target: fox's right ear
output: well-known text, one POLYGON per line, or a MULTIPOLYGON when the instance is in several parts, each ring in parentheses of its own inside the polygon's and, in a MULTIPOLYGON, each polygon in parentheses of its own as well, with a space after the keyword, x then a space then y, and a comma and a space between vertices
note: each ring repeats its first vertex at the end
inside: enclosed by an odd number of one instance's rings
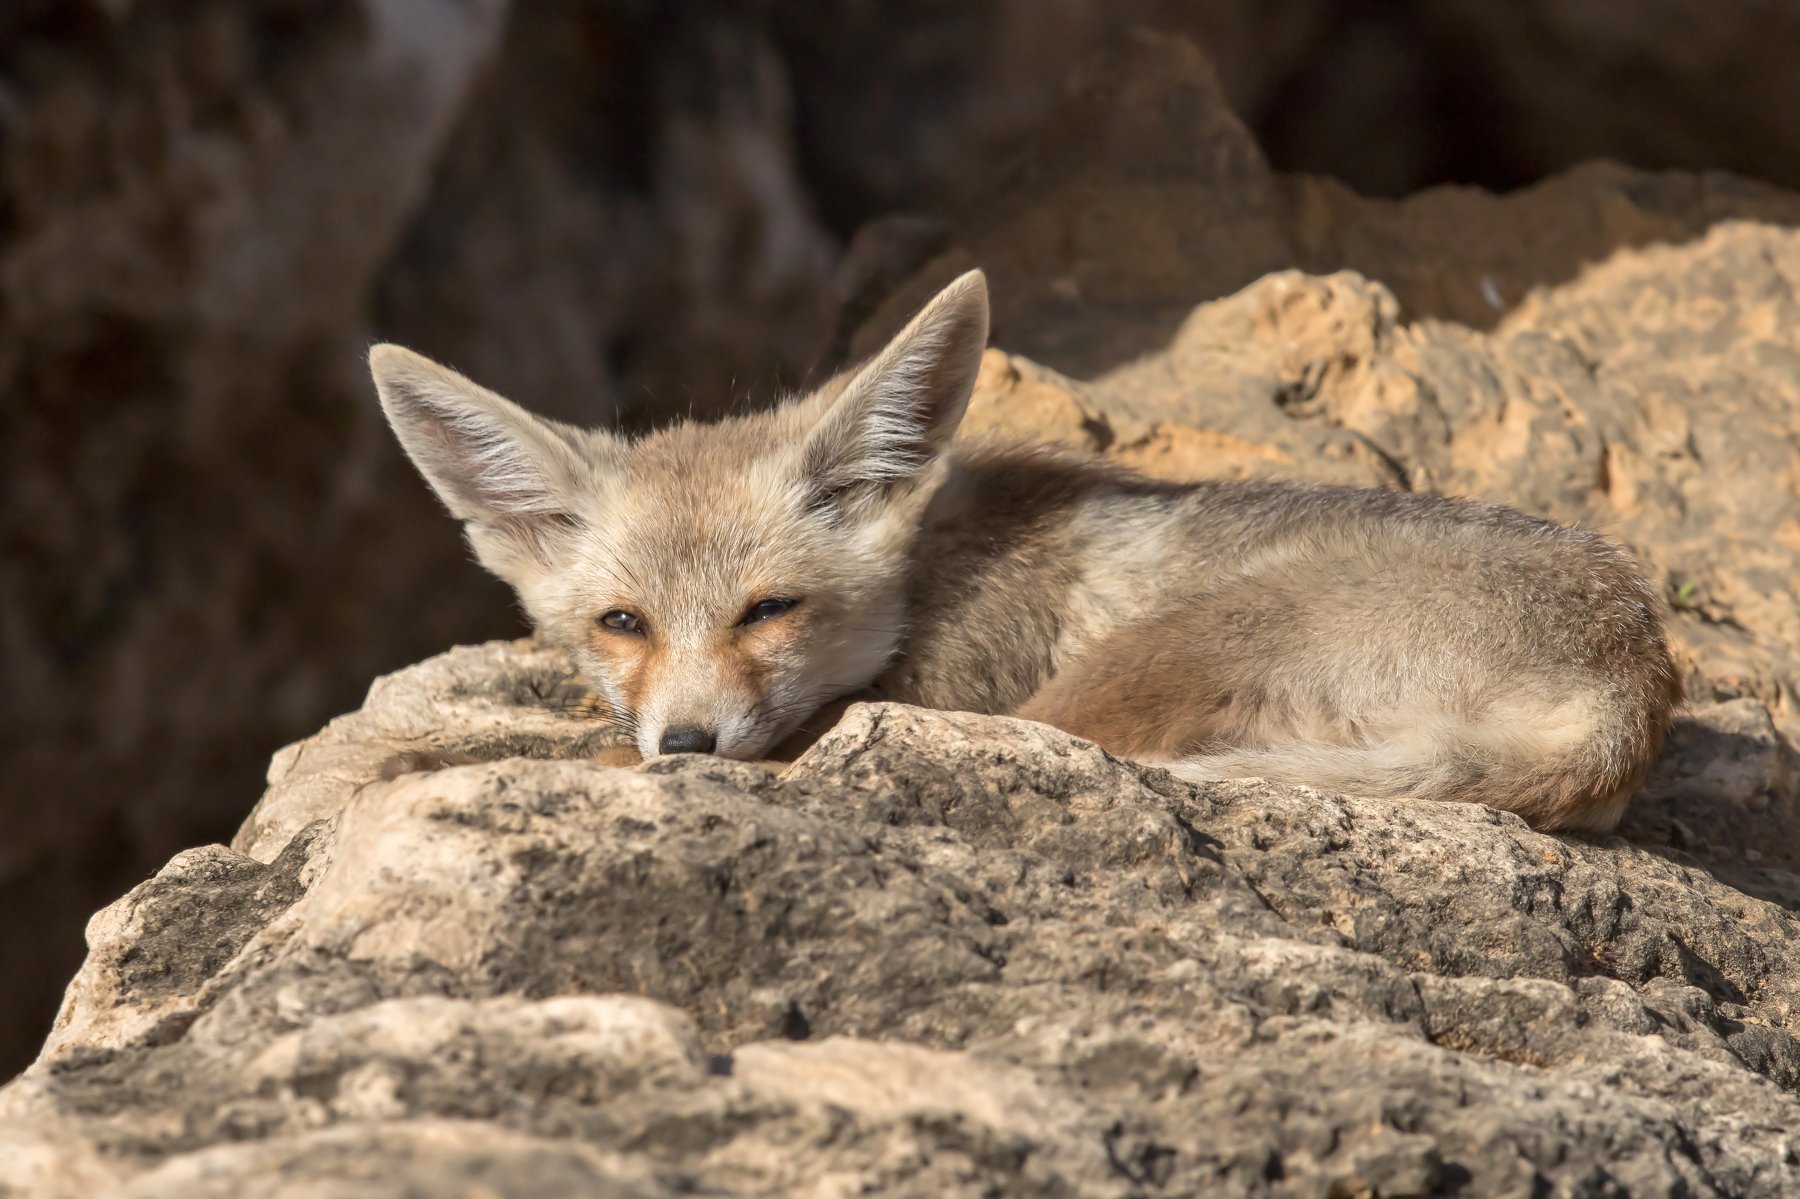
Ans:
POLYGON ((569 488, 580 472, 578 456, 552 425, 461 375, 418 354, 392 344, 375 345, 368 360, 382 407, 405 452, 454 516, 473 525, 533 540, 549 526, 569 523, 569 488))
POLYGON ((962 418, 975 383, 988 335, 989 310, 985 275, 971 270, 948 285, 874 358, 855 373, 806 438, 800 467, 817 505, 916 478, 947 445, 962 418))

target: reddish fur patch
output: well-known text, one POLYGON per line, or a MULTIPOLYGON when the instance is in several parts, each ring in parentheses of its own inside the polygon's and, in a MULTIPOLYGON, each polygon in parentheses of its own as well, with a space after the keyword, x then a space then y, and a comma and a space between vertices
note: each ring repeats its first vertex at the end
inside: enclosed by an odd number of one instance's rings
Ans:
POLYGON ((773 664, 750 651, 739 639, 733 639, 721 648, 722 664, 722 674, 732 682, 740 693, 760 699, 765 695, 768 680, 773 671, 773 664))
POLYGON ((1177 757, 1207 743, 1242 739, 1251 715, 1230 692, 1212 683, 1206 666, 1178 639, 1169 638, 1158 628, 1142 628, 1118 635, 1059 673, 1013 714, 1051 725, 1091 741, 1118 755, 1140 757, 1177 757))
POLYGON ((738 682, 745 694, 760 700, 767 695, 770 681, 781 661, 791 657, 812 621, 810 611, 803 606, 778 617, 734 630, 725 650, 727 676, 738 682))
POLYGON ((611 676, 618 681, 620 692, 630 713, 640 711, 662 663, 662 655, 649 637, 624 635, 597 628, 590 634, 591 644, 597 653, 609 662, 611 676))

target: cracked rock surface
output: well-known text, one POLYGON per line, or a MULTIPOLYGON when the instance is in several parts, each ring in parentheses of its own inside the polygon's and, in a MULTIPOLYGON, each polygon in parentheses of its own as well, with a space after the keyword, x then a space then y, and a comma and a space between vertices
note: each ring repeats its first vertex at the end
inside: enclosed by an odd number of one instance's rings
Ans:
POLYGON ((1793 1131, 1800 1127, 1800 919, 1781 905, 1728 887, 1676 852, 1545 836, 1485 807, 1374 802, 1251 781, 1195 788, 1039 725, 889 705, 861 705, 791 768, 676 757, 625 770, 578 759, 595 730, 554 701, 568 679, 560 655, 519 642, 447 653, 378 683, 365 707, 277 757, 266 796, 235 844, 187 851, 89 925, 91 952, 38 1064, 0 1094, 0 1193, 44 1196, 886 1194, 1783 1194, 1800 1185, 1793 1131), (382 781, 380 763, 427 740, 495 760, 382 781))

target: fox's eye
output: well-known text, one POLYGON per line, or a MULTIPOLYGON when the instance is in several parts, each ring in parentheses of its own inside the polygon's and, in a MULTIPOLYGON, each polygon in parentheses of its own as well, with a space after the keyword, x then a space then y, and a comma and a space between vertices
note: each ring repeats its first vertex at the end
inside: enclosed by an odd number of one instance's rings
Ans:
POLYGON ((791 598, 769 598, 758 602, 750 606, 740 623, 746 625, 758 623, 786 613, 798 605, 801 601, 791 598))
POLYGON ((603 614, 598 619, 599 624, 612 631, 624 633, 638 633, 642 631, 642 624, 638 615, 622 610, 614 610, 603 614))

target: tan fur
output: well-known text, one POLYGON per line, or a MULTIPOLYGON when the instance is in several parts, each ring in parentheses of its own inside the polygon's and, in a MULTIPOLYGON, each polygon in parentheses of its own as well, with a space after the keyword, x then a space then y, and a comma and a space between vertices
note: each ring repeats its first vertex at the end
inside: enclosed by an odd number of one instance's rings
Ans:
POLYGON ((1260 776, 1371 795, 1489 802, 1547 828, 1610 830, 1654 756, 1679 695, 1652 592, 1628 557, 1604 538, 1489 505, 1423 495, 1264 483, 1169 485, 1039 447, 952 444, 986 338, 986 285, 976 273, 954 283, 871 363, 784 407, 711 425, 684 423, 635 441, 540 421, 447 370, 393 346, 370 356, 385 408, 410 455, 459 518, 482 562, 515 586, 542 634, 567 646, 596 688, 632 725, 646 755, 673 726, 707 728, 727 757, 762 757, 853 694, 1040 720, 1195 779, 1260 776), (642 617, 642 634, 609 633, 594 621, 615 608, 642 617), (768 621, 741 623, 759 599, 800 601, 768 621))

